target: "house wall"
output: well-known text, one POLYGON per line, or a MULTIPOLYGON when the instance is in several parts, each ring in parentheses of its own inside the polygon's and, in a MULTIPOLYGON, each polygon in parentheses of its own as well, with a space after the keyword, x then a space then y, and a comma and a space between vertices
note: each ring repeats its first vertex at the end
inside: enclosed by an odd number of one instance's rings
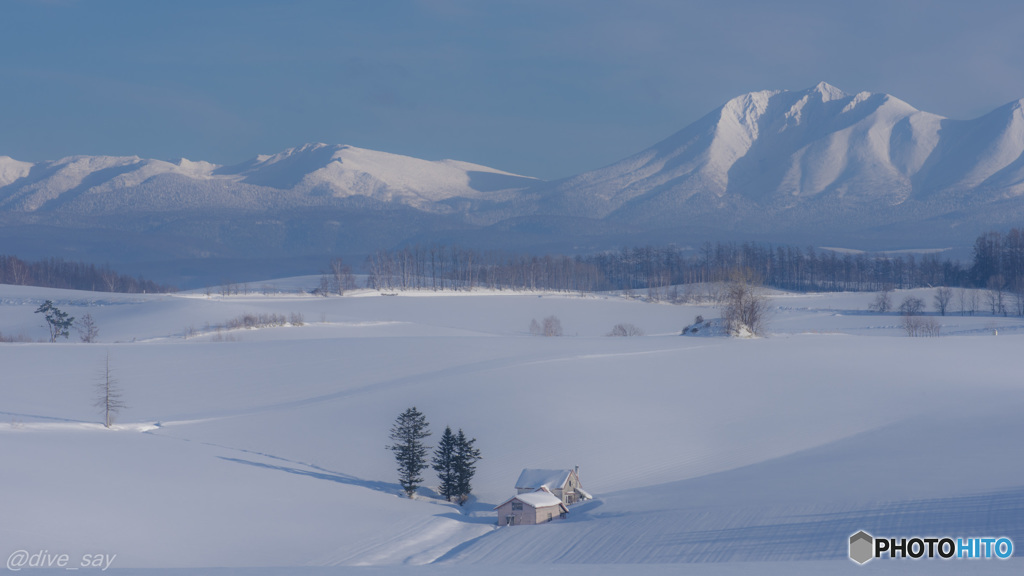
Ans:
POLYGON ((548 515, 550 514, 552 520, 560 518, 561 509, 558 505, 536 508, 524 503, 522 510, 512 510, 512 502, 508 502, 497 508, 497 523, 500 527, 506 525, 508 515, 514 515, 514 525, 533 525, 549 522, 548 515))

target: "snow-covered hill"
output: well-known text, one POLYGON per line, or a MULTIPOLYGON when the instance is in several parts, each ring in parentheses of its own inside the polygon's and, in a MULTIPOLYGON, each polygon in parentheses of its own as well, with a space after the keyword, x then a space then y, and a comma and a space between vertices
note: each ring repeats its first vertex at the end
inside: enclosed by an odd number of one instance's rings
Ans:
MULTIPOLYGON (((315 285, 318 277, 264 283, 268 295, 123 295, 0 286, 0 332, 43 337, 35 310, 45 298, 77 317, 90 313, 100 329, 99 343, 0 343, 0 451, 5 457, 0 472, 0 558, 19 551, 114 555, 114 574, 159 567, 206 573, 212 567, 252 567, 252 574, 336 573, 302 567, 375 566, 354 574, 676 574, 830 574, 868 570, 902 574, 1019 573, 1021 561, 874 561, 862 568, 845 558, 847 537, 861 528, 880 536, 1006 536, 1024 543, 1024 466, 1015 455, 1024 436, 1024 396, 1017 358, 1024 334, 1021 318, 937 315, 943 338, 906 338, 896 316, 865 313, 871 294, 775 295, 769 338, 749 340, 680 337, 677 331, 697 314, 714 317, 714 307, 653 304, 618 297, 499 293, 402 293, 387 297, 365 290, 327 299, 287 290, 315 285), (436 438, 445 425, 463 428, 483 452, 466 509, 437 499, 430 470, 417 501, 402 498, 386 436, 396 416, 411 405, 425 413, 436 438), (540 526, 499 527, 492 507, 510 497, 521 469, 577 466, 592 501, 572 507, 568 519, 540 526), (98 424, 94 384, 108 352, 127 406, 111 431, 98 424), (220 330, 216 326, 243 313, 302 315, 306 324, 249 330, 220 330), (553 339, 529 335, 529 319, 558 315, 568 336, 553 339), (648 336, 617 339, 603 335, 619 321, 644 327, 648 336)), ((930 290, 912 292, 930 301, 930 290)))

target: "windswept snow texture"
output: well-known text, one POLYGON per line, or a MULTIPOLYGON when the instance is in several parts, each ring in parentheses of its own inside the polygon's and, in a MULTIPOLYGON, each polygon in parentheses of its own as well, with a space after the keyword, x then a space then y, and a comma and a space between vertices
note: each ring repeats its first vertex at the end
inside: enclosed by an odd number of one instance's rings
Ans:
MULTIPOLYGON (((411 292, 386 297, 364 290, 325 299, 288 291, 316 285, 318 276, 266 283, 281 291, 271 296, 121 295, 0 286, 0 330, 6 336, 44 337, 36 309, 46 298, 78 318, 89 312, 100 327, 100 343, 0 343, 0 451, 5 459, 0 471, 0 557, 20 550, 118 554, 113 569, 164 568, 253 567, 240 573, 323 573, 315 567, 372 566, 361 574, 668 573, 727 574, 820 574, 869 569, 893 573, 1020 573, 1021 561, 873 561, 863 569, 846 558, 848 536, 859 530, 886 536, 1009 537, 1024 546, 1024 463, 1018 456, 1024 436, 1024 388, 1018 353, 1024 343, 1024 319, 1002 317, 938 316, 944 337, 904 337, 897 316, 865 313, 873 294, 773 295, 770 337, 745 340, 678 336, 697 314, 714 319, 714 307, 652 304, 611 295, 577 297, 549 294, 411 292), (386 439, 396 415, 412 405, 424 412, 436 436, 446 425, 464 429, 482 451, 472 497, 464 508, 438 498, 430 472, 416 500, 403 499, 386 439), (493 506, 510 498, 523 468, 566 469, 576 465, 593 500, 572 506, 569 518, 541 526, 498 527, 493 506), (110 431, 100 426, 94 385, 107 352, 127 405, 110 431), (302 314, 305 324, 248 330, 219 330, 217 326, 244 313, 302 314), (567 336, 550 338, 529 335, 530 318, 559 316, 567 336), (644 327, 647 337, 610 338, 603 335, 619 321, 644 327)), ((912 293, 930 300, 929 289, 912 293)))

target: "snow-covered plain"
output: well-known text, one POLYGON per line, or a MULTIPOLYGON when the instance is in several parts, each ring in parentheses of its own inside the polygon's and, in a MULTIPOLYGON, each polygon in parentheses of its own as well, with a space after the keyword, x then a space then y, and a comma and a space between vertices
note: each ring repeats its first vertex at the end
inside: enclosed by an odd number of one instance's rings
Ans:
MULTIPOLYGON (((19 550, 69 555, 72 566, 87 554, 116 555, 108 572, 155 574, 407 574, 651 574, 996 573, 1020 573, 1021 561, 872 561, 861 568, 846 558, 847 537, 858 530, 890 536, 1007 536, 1024 546, 1023 367, 1024 319, 941 316, 942 338, 907 338, 897 316, 865 313, 873 294, 774 295, 769 338, 745 340, 677 335, 698 314, 715 317, 714 307, 647 303, 611 295, 401 293, 392 297, 364 291, 327 299, 289 291, 316 286, 317 277, 268 283, 282 291, 267 295, 121 295, 0 286, 0 333, 44 337, 35 309, 47 298, 77 317, 90 312, 100 326, 100 343, 0 343, 0 519, 0 560, 19 550), (386 438, 396 415, 412 405, 425 413, 437 437, 446 425, 466 430, 483 452, 471 501, 463 508, 437 499, 430 473, 417 500, 402 499, 386 438), (510 497, 520 469, 576 466, 593 501, 574 506, 569 519, 535 527, 498 528, 492 507, 510 497), (107 351, 128 405, 112 431, 102 428, 93 388, 107 351), (244 313, 303 314, 306 325, 226 331, 215 326, 244 313), (560 339, 530 336, 529 320, 557 314, 566 332, 560 339), (643 327, 647 336, 615 339, 604 335, 620 321, 643 327)), ((913 291, 930 302, 930 290, 913 291)))

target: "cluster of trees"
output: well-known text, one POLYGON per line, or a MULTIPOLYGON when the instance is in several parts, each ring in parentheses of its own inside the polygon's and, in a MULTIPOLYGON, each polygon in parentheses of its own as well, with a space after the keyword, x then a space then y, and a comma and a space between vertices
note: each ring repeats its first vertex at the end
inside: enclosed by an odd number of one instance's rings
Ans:
POLYGON ((482 459, 480 452, 475 446, 476 439, 469 439, 460 428, 456 434, 447 425, 429 465, 427 459, 430 449, 423 441, 430 436, 429 425, 422 413, 413 406, 400 414, 391 429, 389 437, 392 443, 386 448, 394 453, 398 467, 399 482, 408 497, 412 498, 423 479, 422 472, 430 466, 437 473, 439 481, 439 493, 449 501, 456 501, 462 506, 472 491, 471 481, 476 471, 476 462, 482 459))
POLYGON ((59 258, 53 258, 37 261, 26 261, 13 256, 0 255, 0 284, 20 285, 95 291, 136 293, 158 293, 175 292, 175 287, 155 283, 141 277, 135 278, 120 274, 106 266, 97 267, 93 264, 78 262, 69 262, 59 258))
POLYGON ((91 314, 87 313, 77 322, 68 313, 61 310, 50 300, 46 300, 34 313, 43 314, 45 325, 48 329, 50 342, 56 342, 58 338, 68 339, 72 328, 76 329, 83 343, 94 343, 99 335, 98 327, 91 314))

